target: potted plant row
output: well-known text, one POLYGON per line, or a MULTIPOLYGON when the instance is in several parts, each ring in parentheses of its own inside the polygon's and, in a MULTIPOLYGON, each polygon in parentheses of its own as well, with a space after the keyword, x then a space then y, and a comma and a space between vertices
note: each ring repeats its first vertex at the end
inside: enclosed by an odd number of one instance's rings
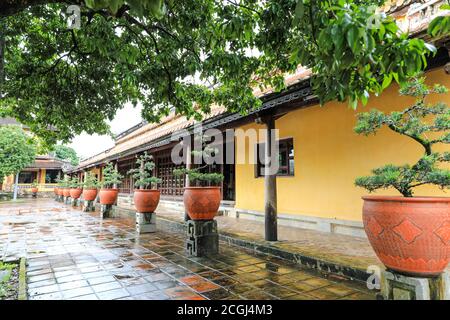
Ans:
POLYGON ((134 205, 138 213, 153 213, 156 209, 159 203, 160 197, 160 191, 155 188, 157 184, 161 183, 161 179, 153 176, 153 170, 155 166, 152 156, 145 153, 136 159, 137 168, 129 170, 128 173, 134 178, 134 185, 136 188, 134 191, 134 205))
POLYGON ((100 200, 100 204, 105 205, 111 205, 116 203, 119 191, 120 190, 114 186, 120 184, 123 177, 118 171, 114 168, 112 163, 107 163, 103 171, 103 178, 100 184, 102 188, 101 189, 99 194, 100 200))
MULTIPOLYGON (((173 170, 174 175, 180 178, 187 175, 190 185, 190 186, 184 188, 183 199, 185 208, 188 215, 192 220, 212 220, 216 215, 220 205, 221 197, 220 183, 223 181, 224 175, 217 173, 201 172, 209 167, 206 165, 191 169, 182 168, 173 170)), ((203 136, 201 139, 202 151, 192 151, 191 154, 195 156, 202 156, 206 163, 217 152, 217 149, 211 147, 206 144, 207 136, 203 136)))
POLYGON ((450 189, 450 172, 449 168, 450 152, 438 152, 434 146, 450 144, 450 108, 444 103, 427 104, 426 97, 430 94, 442 94, 447 92, 445 87, 438 85, 431 87, 426 85, 423 78, 416 78, 400 89, 400 94, 416 98, 415 103, 406 109, 388 114, 375 110, 360 114, 355 129, 356 133, 366 135, 374 134, 385 127, 416 142, 424 152, 415 164, 388 164, 373 170, 371 176, 357 178, 355 184, 371 192, 381 189, 395 188, 402 196, 390 196, 376 195, 363 197, 363 224, 369 240, 376 254, 387 268, 407 275, 420 276, 436 276, 443 272, 450 260, 450 197, 430 197, 414 196, 414 189, 427 185, 434 185, 442 189, 450 189))

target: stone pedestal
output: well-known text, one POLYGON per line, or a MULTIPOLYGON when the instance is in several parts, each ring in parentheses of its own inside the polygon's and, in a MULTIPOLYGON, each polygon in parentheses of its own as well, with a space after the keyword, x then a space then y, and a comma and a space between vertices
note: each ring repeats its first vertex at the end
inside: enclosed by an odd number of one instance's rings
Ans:
POLYGON ((79 205, 79 199, 73 199, 72 197, 71 204, 74 208, 75 207, 79 205))
POLYGON ((381 279, 381 294, 384 300, 450 300, 450 274, 446 271, 438 277, 430 278, 424 278, 407 276, 389 271, 383 271, 381 279))
POLYGON ((114 211, 113 209, 113 205, 105 205, 101 204, 100 209, 100 214, 102 218, 113 218, 114 211))
POLYGON ((70 204, 71 202, 71 197, 64 197, 64 204, 70 204))
POLYGON ((32 193, 32 198, 37 198, 37 193, 32 193))
POLYGON ((64 197, 62 195, 58 195, 56 199, 58 202, 63 202, 64 201, 64 197))
POLYGON ((94 201, 92 201, 84 200, 83 203, 83 207, 82 211, 85 212, 91 212, 95 211, 94 201))
POLYGON ((142 213, 136 212, 136 229, 137 233, 152 233, 156 232, 156 214, 154 213, 142 213))
POLYGON ((194 256, 199 257, 217 254, 219 246, 219 239, 217 229, 217 222, 214 220, 188 220, 186 223, 187 227, 187 231, 186 248, 188 254, 194 256))

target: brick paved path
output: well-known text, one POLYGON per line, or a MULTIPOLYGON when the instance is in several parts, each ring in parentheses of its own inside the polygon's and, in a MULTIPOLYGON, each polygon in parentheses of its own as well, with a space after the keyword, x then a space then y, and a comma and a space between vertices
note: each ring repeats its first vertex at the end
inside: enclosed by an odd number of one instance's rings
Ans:
POLYGON ((137 236, 134 230, 134 221, 127 218, 101 219, 97 213, 88 214, 51 200, 23 200, 17 203, 0 202, 0 259, 7 261, 27 256, 28 299, 374 299, 374 292, 368 292, 362 285, 336 278, 326 278, 280 259, 257 254, 221 243, 221 253, 211 258, 197 258, 187 257, 184 251, 182 234, 160 232, 137 236))

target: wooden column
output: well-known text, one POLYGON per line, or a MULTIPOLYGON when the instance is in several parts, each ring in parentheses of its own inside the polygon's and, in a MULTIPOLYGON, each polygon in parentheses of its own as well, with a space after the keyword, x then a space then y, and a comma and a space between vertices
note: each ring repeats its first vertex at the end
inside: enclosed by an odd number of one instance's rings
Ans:
MULTIPOLYGON (((186 153, 186 162, 185 164, 186 170, 190 170, 191 168, 191 146, 192 145, 188 144, 185 149, 186 153)), ((190 185, 189 177, 186 173, 185 182, 185 187, 189 187, 190 185)), ((184 220, 186 221, 190 220, 190 218, 186 211, 185 210, 184 216, 184 220)))
POLYGON ((273 164, 273 161, 277 161, 277 154, 272 155, 272 147, 273 143, 277 143, 276 136, 274 131, 275 127, 275 120, 273 116, 269 116, 263 120, 266 125, 267 130, 265 154, 265 173, 264 177, 265 187, 265 240, 270 241, 278 241, 277 232, 277 197, 276 174, 269 174, 269 164, 273 164))
MULTIPOLYGON (((118 171, 118 161, 116 161, 114 167, 115 170, 118 171)), ((119 185, 115 184, 114 183, 113 188, 117 189, 115 188, 118 188, 118 186, 119 185)))

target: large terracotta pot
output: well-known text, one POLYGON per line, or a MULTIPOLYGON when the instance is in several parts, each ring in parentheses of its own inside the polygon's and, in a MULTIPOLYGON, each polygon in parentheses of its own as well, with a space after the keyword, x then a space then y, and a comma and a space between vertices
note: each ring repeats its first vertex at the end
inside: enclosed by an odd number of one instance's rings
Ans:
POLYGON ((70 188, 64 188, 63 191, 63 196, 66 197, 70 197, 70 188))
POLYGON ((83 189, 81 188, 71 188, 70 191, 70 197, 73 199, 79 199, 82 193, 83 189))
POLYGON ((439 275, 446 267, 450 259, 450 198, 424 197, 415 197, 411 198, 380 196, 364 196, 363 219, 364 227, 370 242, 376 254, 387 268, 408 275, 429 277, 439 275))
POLYGON ((221 198, 220 187, 186 187, 184 191, 184 202, 185 208, 189 216, 193 220, 212 220, 216 216, 220 203, 221 198))
POLYGON ((153 213, 156 209, 158 205, 160 198, 160 191, 152 189, 150 190, 134 189, 134 204, 137 212, 142 213, 153 213))
POLYGON ((63 189, 59 188, 56 189, 56 193, 58 196, 62 196, 63 194, 63 189))
POLYGON ((82 196, 83 194, 83 199, 87 201, 91 201, 95 200, 96 196, 97 196, 97 192, 98 192, 96 188, 90 188, 88 189, 83 189, 82 196))
POLYGON ((115 204, 115 203, 117 199, 119 190, 117 189, 106 189, 102 188, 100 191, 99 195, 100 199, 100 204, 105 205, 110 205, 115 204))
POLYGON ((32 193, 37 193, 38 192, 38 188, 36 187, 32 187, 31 190, 32 193))

